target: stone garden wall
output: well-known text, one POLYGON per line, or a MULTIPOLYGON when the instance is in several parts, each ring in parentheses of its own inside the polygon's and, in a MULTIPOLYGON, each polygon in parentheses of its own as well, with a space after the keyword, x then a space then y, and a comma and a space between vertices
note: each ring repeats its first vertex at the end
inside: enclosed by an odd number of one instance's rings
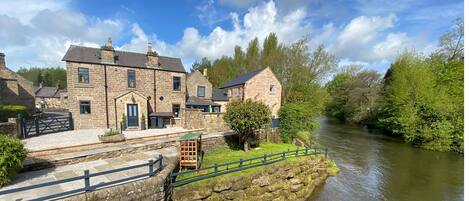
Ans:
POLYGON ((215 132, 226 131, 230 129, 223 119, 223 113, 212 113, 202 112, 201 110, 197 109, 190 109, 186 108, 184 109, 183 110, 183 122, 182 124, 184 128, 189 129, 199 129, 203 128, 204 129, 208 132, 215 132))
POLYGON ((268 166, 267 169, 262 169, 246 175, 236 175, 230 176, 230 174, 180 187, 174 189, 172 197, 174 201, 211 200, 255 200, 259 201, 268 200, 294 200, 301 201, 306 200, 312 195, 313 191, 329 177, 335 173, 331 170, 333 163, 321 156, 308 156, 298 160, 282 162, 268 166))
POLYGON ((164 160, 170 160, 164 169, 159 173, 149 178, 133 182, 102 189, 89 192, 70 197, 63 199, 63 201, 95 201, 108 200, 129 201, 133 200, 144 201, 158 201, 169 200, 171 196, 171 190, 169 186, 170 178, 169 178, 171 173, 174 169, 177 163, 177 160, 164 158, 164 160))
POLYGON ((4 122, 0 123, 0 134, 11 136, 21 137, 18 131, 18 125, 16 122, 16 118, 10 118, 9 117, 8 122, 4 122))

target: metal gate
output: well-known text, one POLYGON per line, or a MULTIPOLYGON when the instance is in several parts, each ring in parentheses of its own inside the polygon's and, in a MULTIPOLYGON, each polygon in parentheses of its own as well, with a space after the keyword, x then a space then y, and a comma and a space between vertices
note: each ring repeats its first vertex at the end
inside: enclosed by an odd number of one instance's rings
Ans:
POLYGON ((73 122, 72 117, 70 112, 68 113, 46 113, 38 115, 28 118, 21 118, 21 133, 23 138, 27 138, 40 135, 64 131, 73 130, 73 122))

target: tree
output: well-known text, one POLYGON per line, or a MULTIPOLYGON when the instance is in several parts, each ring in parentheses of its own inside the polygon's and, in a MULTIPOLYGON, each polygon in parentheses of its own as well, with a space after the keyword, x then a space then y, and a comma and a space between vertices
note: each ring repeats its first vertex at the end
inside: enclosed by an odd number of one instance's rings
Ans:
POLYGON ((311 79, 318 82, 322 82, 331 72, 334 72, 338 65, 338 59, 331 53, 327 52, 324 45, 320 44, 315 50, 312 55, 311 60, 309 67, 311 71, 311 79))
POLYGON ((298 133, 306 131, 310 133, 315 129, 319 127, 319 123, 315 119, 316 116, 319 115, 318 111, 310 108, 307 104, 293 103, 288 103, 282 106, 279 114, 280 120, 280 127, 279 127, 281 138, 282 136, 283 141, 288 143, 292 142, 293 138, 297 137, 298 133))
POLYGON ((442 37, 441 35, 439 47, 440 45, 439 51, 447 60, 460 59, 464 58, 464 24, 463 20, 459 17, 455 20, 455 24, 450 31, 446 32, 442 37))
POLYGON ((230 102, 227 106, 227 110, 223 118, 230 127, 232 129, 240 135, 240 139, 243 144, 244 151, 248 151, 250 147, 249 141, 254 135, 256 130, 260 129, 269 124, 271 120, 271 112, 269 107, 263 103, 258 101, 253 101, 249 99, 245 101, 236 101, 230 102))

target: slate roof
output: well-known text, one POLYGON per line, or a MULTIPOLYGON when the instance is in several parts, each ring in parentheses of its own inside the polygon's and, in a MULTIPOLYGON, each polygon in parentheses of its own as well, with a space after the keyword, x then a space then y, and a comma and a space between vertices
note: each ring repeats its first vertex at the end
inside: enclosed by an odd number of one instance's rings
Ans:
POLYGON ((226 90, 221 89, 217 89, 212 92, 212 101, 228 101, 229 99, 225 91, 226 90))
POLYGON ((206 100, 198 97, 192 96, 190 96, 186 101, 186 105, 203 106, 211 105, 214 106, 220 106, 220 104, 215 103, 209 100, 206 100))
POLYGON ((59 98, 60 96, 60 95, 59 91, 57 87, 42 87, 36 91, 36 97, 50 98, 54 97, 55 98, 59 98))
POLYGON ((241 85, 245 83, 253 77, 265 69, 266 68, 262 68, 251 72, 246 73, 235 78, 231 80, 227 83, 221 87, 219 88, 222 89, 227 88, 238 85, 241 85))
MULTIPOLYGON (((100 48, 95 48, 71 45, 64 56, 62 61, 67 61, 89 63, 101 64, 100 53, 100 48)), ((146 67, 147 59, 147 54, 123 51, 115 50, 114 56, 116 57, 115 65, 133 67, 146 67)), ((180 58, 175 58, 162 56, 158 56, 159 68, 162 70, 177 72, 186 72, 184 68, 180 58)))

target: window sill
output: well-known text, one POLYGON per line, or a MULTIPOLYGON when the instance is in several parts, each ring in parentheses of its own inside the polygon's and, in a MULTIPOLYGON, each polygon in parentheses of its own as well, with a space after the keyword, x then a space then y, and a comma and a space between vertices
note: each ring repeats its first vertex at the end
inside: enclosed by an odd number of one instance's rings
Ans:
POLYGON ((172 119, 179 120, 182 118, 180 117, 175 117, 172 119))
POLYGON ((94 86, 92 84, 88 83, 77 83, 73 86, 76 88, 94 88, 94 86))

